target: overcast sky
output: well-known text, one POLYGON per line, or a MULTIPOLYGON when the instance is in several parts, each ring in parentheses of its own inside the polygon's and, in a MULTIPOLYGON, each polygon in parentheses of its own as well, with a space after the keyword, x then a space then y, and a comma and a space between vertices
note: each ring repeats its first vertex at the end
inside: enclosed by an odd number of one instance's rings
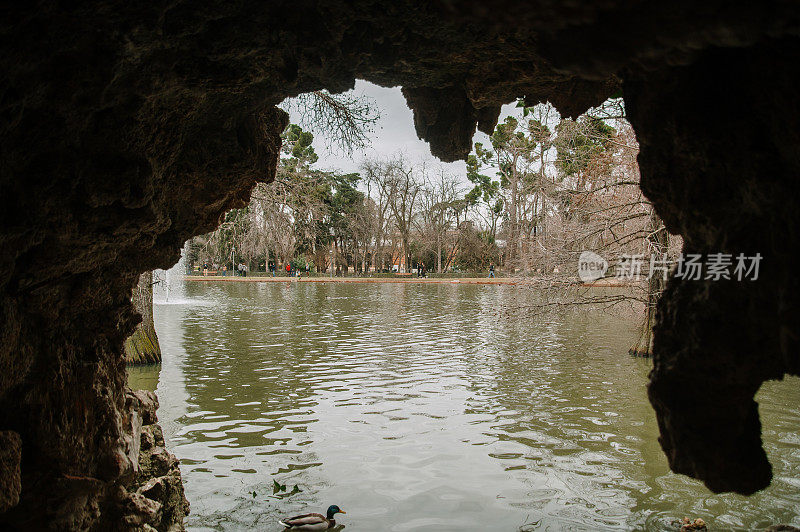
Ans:
MULTIPOLYGON (((380 87, 366 81, 358 80, 355 85, 354 93, 372 98, 376 106, 380 109, 381 117, 375 126, 371 137, 372 143, 366 150, 349 155, 340 153, 335 146, 325 138, 324 132, 313 131, 315 137, 313 145, 320 160, 315 164, 316 168, 328 170, 339 170, 346 173, 359 171, 359 167, 364 158, 377 156, 386 157, 401 152, 405 153, 412 162, 426 159, 433 160, 442 165, 455 175, 465 178, 465 163, 461 161, 450 163, 441 163, 431 155, 428 144, 418 139, 414 129, 412 112, 408 107, 399 87, 389 88, 380 87)), ((299 111, 295 106, 289 110, 292 123, 301 123, 299 111)), ((514 103, 503 107, 500 120, 509 114, 516 114, 514 103)), ((488 138, 485 134, 478 132, 472 141, 488 143, 488 138)))

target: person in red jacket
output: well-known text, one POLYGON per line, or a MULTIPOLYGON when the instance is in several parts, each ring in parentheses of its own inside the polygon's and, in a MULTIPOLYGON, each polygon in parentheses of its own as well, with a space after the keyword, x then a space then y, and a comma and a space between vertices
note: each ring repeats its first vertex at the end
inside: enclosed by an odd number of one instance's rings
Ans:
POLYGON ((291 274, 291 266, 288 262, 286 265, 286 268, 287 276, 290 276, 291 274))

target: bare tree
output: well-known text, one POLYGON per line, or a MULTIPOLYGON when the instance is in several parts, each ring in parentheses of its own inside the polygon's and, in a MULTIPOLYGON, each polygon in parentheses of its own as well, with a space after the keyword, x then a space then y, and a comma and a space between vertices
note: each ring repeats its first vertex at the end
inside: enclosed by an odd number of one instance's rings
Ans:
POLYGON ((552 264, 554 269, 545 269, 538 284, 559 288, 555 304, 599 304, 606 307, 628 302, 644 306, 645 318, 639 343, 630 350, 635 354, 648 354, 652 347, 652 325, 655 319, 656 303, 664 287, 666 272, 654 271, 651 259, 674 261, 681 246, 680 238, 670 235, 639 188, 638 147, 632 127, 624 118, 624 108, 619 101, 611 101, 606 105, 574 120, 560 120, 552 141, 557 148, 557 156, 551 163, 553 168, 546 173, 557 177, 547 182, 549 189, 544 189, 548 204, 544 213, 547 220, 547 241, 541 233, 530 250, 530 261, 535 264, 552 264), (626 282, 634 282, 625 293, 599 295, 585 291, 564 291, 563 286, 577 283, 574 274, 579 254, 586 250, 593 251, 608 259, 612 265, 611 276, 618 258, 639 256, 642 275, 626 282))
POLYGON ((372 225, 373 233, 372 239, 374 248, 372 265, 376 270, 380 271, 386 268, 386 243, 391 231, 391 222, 390 199, 391 189, 389 175, 391 171, 391 166, 381 161, 367 159, 362 164, 361 168, 365 178, 366 196, 372 200, 374 207, 372 211, 374 217, 372 225))
POLYGON ((463 208, 462 204, 463 192, 456 177, 439 168, 432 177, 428 175, 424 175, 424 184, 421 190, 420 199, 419 234, 435 252, 437 273, 443 273, 442 263, 443 252, 449 236, 452 241, 455 237, 451 234, 455 226, 459 214, 463 208))
POLYGON ((350 92, 337 94, 333 94, 325 90, 320 90, 302 94, 287 101, 286 108, 296 108, 301 116, 300 125, 304 128, 309 130, 323 133, 330 144, 335 144, 340 149, 349 154, 356 150, 362 149, 370 143, 370 134, 374 125, 380 119, 380 111, 372 99, 361 95, 355 95, 350 92))
POLYGON ((375 183, 377 192, 380 199, 384 198, 394 226, 399 235, 401 252, 406 271, 410 268, 411 263, 410 248, 412 225, 422 185, 417 175, 417 170, 400 154, 391 159, 366 161, 363 166, 368 182, 375 183))
POLYGON ((389 174, 389 204, 396 227, 400 235, 402 254, 405 264, 406 271, 410 271, 411 265, 410 245, 412 226, 417 200, 422 187, 416 175, 415 169, 399 156, 390 162, 391 170, 389 174))

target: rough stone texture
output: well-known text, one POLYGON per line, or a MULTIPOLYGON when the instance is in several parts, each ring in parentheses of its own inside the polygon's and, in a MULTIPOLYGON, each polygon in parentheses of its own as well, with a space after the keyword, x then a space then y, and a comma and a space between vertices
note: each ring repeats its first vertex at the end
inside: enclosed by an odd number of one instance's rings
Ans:
POLYGON ((659 307, 655 336, 655 359, 648 393, 658 416, 662 446, 674 471, 702 479, 712 491, 733 491, 748 494, 769 485, 772 470, 761 445, 761 428, 757 405, 753 398, 763 381, 800 373, 798 334, 800 328, 799 281, 791 258, 798 243, 798 173, 800 162, 798 123, 800 108, 791 88, 800 73, 800 40, 788 39, 766 42, 745 50, 716 49, 703 52, 693 65, 626 77, 625 87, 630 117, 641 141, 642 190, 655 202, 669 230, 683 234, 686 253, 725 253, 763 256, 758 281, 671 281, 659 307), (778 56, 788 66, 776 70, 771 61, 778 56))
POLYGON ((151 425, 157 423, 157 415, 156 415, 159 404, 158 399, 154 392, 146 390, 127 391, 127 393, 127 398, 131 403, 138 402, 137 407, 137 412, 140 414, 143 421, 143 425, 151 425))
POLYGON ((161 429, 157 422, 156 412, 158 407, 158 400, 153 392, 141 390, 135 391, 126 392, 126 407, 131 428, 128 455, 134 457, 133 474, 125 478, 126 487, 117 491, 115 511, 119 513, 115 520, 116 526, 122 529, 167 531, 182 530, 184 518, 189 512, 189 504, 185 497, 178 461, 166 448, 161 429))
MULTIPOLYGON (((798 243, 796 193, 789 187, 798 169, 796 74, 799 10, 795 3, 722 2, 541 2, 480 1, 384 2, 258 2, 178 0, 171 2, 16 3, 5 7, 0 22, 0 202, 0 430, 19 433, 22 444, 20 503, 0 516, 0 528, 112 529, 122 525, 131 500, 118 492, 134 470, 129 437, 136 424, 127 418, 122 345, 139 320, 131 305, 131 290, 142 272, 175 263, 186 238, 212 229, 227 209, 244 205, 256 181, 272 180, 286 114, 273 107, 285 97, 316 89, 346 90, 358 76, 386 86, 401 85, 414 113, 417 131, 443 160, 465 156, 473 128, 491 129, 501 104, 523 96, 530 104, 548 98, 565 114, 576 114, 623 88, 640 141, 643 187, 670 228, 684 235, 688 250, 764 253, 761 283, 671 283, 661 306, 650 395, 659 417, 663 445, 674 469, 701 478, 713 489, 748 493, 769 483, 770 472, 759 443, 757 410, 751 398, 763 380, 798 372, 797 282, 790 257, 798 243)), ((148 463, 171 463, 157 451, 148 463)))
POLYGON ((21 490, 20 473, 21 451, 21 440, 18 433, 11 431, 0 431, 0 513, 14 506, 18 503, 21 490))

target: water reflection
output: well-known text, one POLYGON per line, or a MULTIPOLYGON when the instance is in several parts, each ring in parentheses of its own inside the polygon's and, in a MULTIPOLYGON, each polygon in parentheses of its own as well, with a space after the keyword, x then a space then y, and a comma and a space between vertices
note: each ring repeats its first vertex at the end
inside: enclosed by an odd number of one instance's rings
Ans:
MULTIPOLYGON (((517 287, 446 285, 229 284, 187 284, 185 305, 156 305, 156 323, 165 359, 158 385, 161 420, 172 450, 180 458, 192 511, 189 524, 195 529, 274 529, 277 517, 337 504, 348 512, 341 520, 349 530, 534 530, 622 528, 670 529, 669 522, 682 516, 702 517, 714 528, 759 528, 782 521, 800 525, 800 439, 795 432, 800 414, 798 380, 771 384, 761 391, 764 437, 777 477, 770 488, 750 498, 712 495, 698 483, 670 473, 656 441, 657 429, 644 389, 649 362, 625 355, 636 336, 635 322, 580 310, 526 317, 503 312, 517 287), (302 491, 293 495, 273 494, 273 479, 302 491)), ((149 368, 130 378, 140 381, 159 369, 149 368)))

